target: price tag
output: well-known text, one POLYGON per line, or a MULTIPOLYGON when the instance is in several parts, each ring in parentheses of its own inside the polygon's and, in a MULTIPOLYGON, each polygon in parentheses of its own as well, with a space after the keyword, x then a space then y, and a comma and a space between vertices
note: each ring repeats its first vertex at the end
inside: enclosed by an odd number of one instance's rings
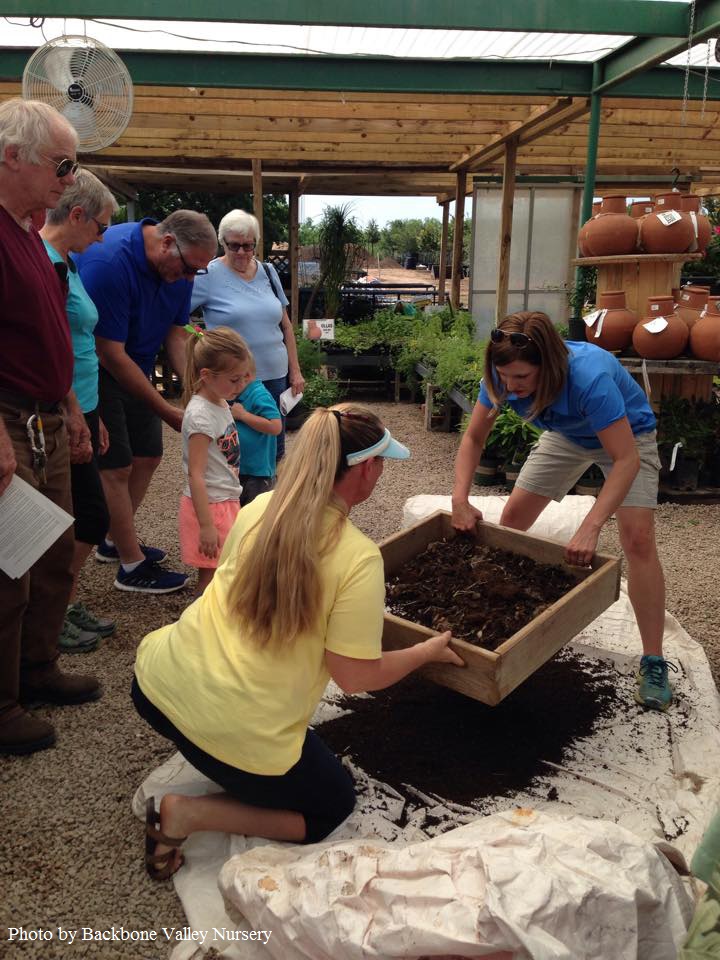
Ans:
POLYGON ((668 321, 663 317, 658 317, 642 325, 649 333, 656 334, 660 333, 668 327, 668 321))
POLYGON ((669 210, 657 214, 658 219, 666 226, 670 226, 682 220, 682 215, 677 211, 673 210, 669 210))
POLYGON ((594 325, 602 311, 597 310, 588 314, 583 317, 585 323, 588 327, 592 327, 594 325))
POLYGON ((603 324, 605 317, 607 313, 607 309, 603 309, 600 313, 596 323, 595 332, 594 337, 598 338, 601 336, 603 324))

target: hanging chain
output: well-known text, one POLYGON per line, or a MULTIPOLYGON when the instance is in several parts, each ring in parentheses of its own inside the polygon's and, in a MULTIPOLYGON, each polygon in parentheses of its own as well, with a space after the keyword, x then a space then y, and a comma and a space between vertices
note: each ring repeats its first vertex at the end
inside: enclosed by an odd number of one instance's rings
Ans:
POLYGON ((681 115, 681 125, 686 125, 687 119, 687 112, 691 55, 694 30, 696 0, 692 0, 690 11, 690 22, 687 52, 687 58, 684 81, 683 97, 681 115))
POLYGON ((706 59, 703 91, 701 115, 701 119, 703 119, 705 114, 706 105, 709 74, 709 65, 712 41, 709 37, 707 42, 706 59))

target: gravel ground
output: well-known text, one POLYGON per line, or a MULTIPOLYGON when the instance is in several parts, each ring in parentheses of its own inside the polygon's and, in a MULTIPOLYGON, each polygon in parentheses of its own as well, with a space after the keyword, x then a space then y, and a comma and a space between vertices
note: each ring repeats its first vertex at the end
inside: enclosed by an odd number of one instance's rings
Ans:
MULTIPOLYGON (((156 884, 147 878, 142 867, 143 829, 130 810, 130 799, 144 776, 170 754, 169 747, 136 717, 128 695, 136 646, 145 633, 176 618, 189 600, 183 593, 159 598, 123 593, 112 588, 114 567, 90 560, 83 573, 80 598, 93 610, 118 618, 118 632, 95 653, 63 657, 63 669, 97 673, 106 690, 102 701, 78 707, 42 708, 37 713, 52 720, 58 730, 57 748, 26 758, 0 759, 0 783, 4 828, 0 842, 0 940, 6 939, 5 926, 50 931, 53 940, 3 943, 0 954, 8 960, 31 957, 46 960, 78 956, 113 958, 166 958, 170 950, 161 927, 180 927, 186 922, 172 883, 156 884), (120 934, 120 929, 155 931, 158 939, 142 945, 92 941, 69 944, 58 939, 58 927, 80 932, 83 926, 120 934)), ((720 677, 720 611, 717 568, 720 551, 720 506, 683 506, 668 504, 658 508, 658 542, 668 582, 667 608, 678 617, 690 634, 705 647, 717 682, 720 677)), ((425 433, 419 406, 379 404, 375 406, 395 435, 410 446, 414 455, 408 463, 388 462, 374 497, 353 511, 353 521, 374 539, 381 539, 399 528, 404 500, 417 493, 444 494, 451 490, 453 457, 459 441, 458 434, 425 433)), ((171 562, 177 566, 176 503, 181 484, 180 452, 177 434, 166 434, 166 455, 137 521, 141 537, 168 550, 171 562)), ((601 550, 618 551, 616 528, 611 520, 602 537, 601 550)))

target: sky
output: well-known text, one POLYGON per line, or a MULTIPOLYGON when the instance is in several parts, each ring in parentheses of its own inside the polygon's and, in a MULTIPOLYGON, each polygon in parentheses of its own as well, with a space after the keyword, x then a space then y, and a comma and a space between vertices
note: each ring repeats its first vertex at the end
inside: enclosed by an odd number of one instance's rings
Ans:
MULTIPOLYGON (((315 222, 319 221, 326 206, 344 205, 349 202, 352 206, 351 212, 361 228, 367 226, 368 221, 374 219, 381 228, 391 221, 397 219, 416 219, 434 218, 442 221, 442 210, 433 197, 397 197, 339 196, 307 195, 300 198, 300 217, 301 223, 310 218, 315 222)), ((466 197, 465 206, 465 217, 470 216, 472 209, 472 197, 466 197)), ((454 216, 454 203, 450 203, 450 215, 454 216)))

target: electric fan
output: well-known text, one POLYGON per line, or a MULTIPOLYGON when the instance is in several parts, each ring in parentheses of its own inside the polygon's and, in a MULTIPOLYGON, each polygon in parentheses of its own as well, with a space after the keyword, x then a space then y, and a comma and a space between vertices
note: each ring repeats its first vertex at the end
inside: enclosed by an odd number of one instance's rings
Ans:
POLYGON ((75 128, 79 136, 79 151, 84 152, 98 151, 114 143, 126 129, 132 114, 133 102, 132 82, 128 70, 118 55, 100 42, 85 36, 61 36, 48 42, 36 50, 26 65, 22 81, 22 94, 25 99, 39 100, 56 108, 75 128))

